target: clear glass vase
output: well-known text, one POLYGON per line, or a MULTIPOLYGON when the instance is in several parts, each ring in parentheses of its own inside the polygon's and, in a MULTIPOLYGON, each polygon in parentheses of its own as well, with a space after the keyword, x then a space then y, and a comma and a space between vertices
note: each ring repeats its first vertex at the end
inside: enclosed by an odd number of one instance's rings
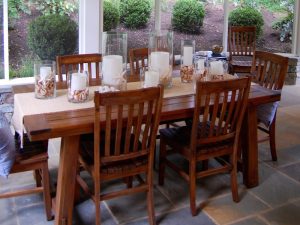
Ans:
POLYGON ((173 60, 173 33, 172 31, 164 30, 160 30, 156 31, 150 32, 149 43, 149 47, 148 51, 149 57, 148 56, 149 62, 149 70, 154 71, 158 71, 159 73, 159 83, 163 85, 163 86, 167 88, 172 87, 172 82, 173 60))
POLYGON ((127 33, 121 32, 104 32, 103 37, 103 41, 102 45, 103 49, 102 75, 102 85, 114 87, 115 89, 122 90, 127 90, 127 78, 126 74, 127 56, 127 33))
POLYGON ((180 73, 181 81, 185 83, 193 82, 191 81, 193 80, 194 68, 193 59, 195 51, 195 40, 181 40, 181 62, 180 73))
POLYGON ((42 60, 44 61, 39 61, 34 63, 34 68, 35 88, 35 97, 40 99, 44 99, 53 98, 56 96, 56 83, 55 78, 56 64, 54 61, 48 60, 42 60))

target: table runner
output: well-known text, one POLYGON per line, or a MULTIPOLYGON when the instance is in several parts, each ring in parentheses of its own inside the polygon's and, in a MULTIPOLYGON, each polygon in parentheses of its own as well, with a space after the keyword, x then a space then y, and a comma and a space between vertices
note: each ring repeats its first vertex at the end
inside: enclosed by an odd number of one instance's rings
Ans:
MULTIPOLYGON (((94 91, 98 90, 100 86, 93 86, 89 88, 89 101, 82 103, 72 103, 68 102, 66 89, 62 90, 57 90, 55 98, 49 99, 38 99, 34 97, 34 92, 26 93, 14 94, 14 113, 12 119, 12 124, 17 132, 22 136, 24 130, 23 125, 23 117, 26 115, 40 114, 47 113, 65 111, 81 109, 94 107, 94 103, 93 101, 94 95, 94 91)), ((184 95, 189 95, 194 93, 193 87, 193 83, 181 83, 180 78, 173 78, 173 84, 172 88, 164 89, 164 98, 166 98, 184 95)), ((127 89, 132 90, 140 88, 141 86, 140 82, 132 82, 127 84, 127 89)))

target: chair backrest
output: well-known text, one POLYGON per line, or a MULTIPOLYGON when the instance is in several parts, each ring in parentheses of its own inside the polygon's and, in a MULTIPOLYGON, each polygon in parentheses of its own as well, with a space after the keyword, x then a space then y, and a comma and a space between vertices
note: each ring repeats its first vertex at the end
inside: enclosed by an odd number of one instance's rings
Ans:
POLYGON ((191 149, 195 150, 197 145, 206 144, 212 144, 220 142, 224 142, 232 140, 236 141, 240 132, 240 130, 244 113, 247 106, 247 102, 250 88, 250 78, 247 77, 243 78, 229 80, 204 82, 199 81, 196 85, 195 108, 193 119, 191 141, 191 149), (198 128, 200 123, 200 129, 198 128))
POLYGON ((145 68, 147 66, 148 54, 148 48, 138 48, 134 49, 130 49, 129 52, 130 71, 130 76, 128 80, 130 81, 133 80, 139 80, 140 73, 140 69, 143 68, 145 68))
POLYGON ((231 26, 230 28, 229 26, 228 45, 230 57, 235 56, 253 56, 256 46, 256 27, 252 26, 231 26))
POLYGON ((159 87, 155 87, 129 91, 104 93, 95 92, 95 112, 94 135, 94 155, 95 173, 98 173, 100 164, 106 164, 119 162, 120 163, 126 163, 126 161, 130 160, 134 161, 142 157, 148 158, 148 163, 153 164, 154 151, 155 147, 157 130, 159 125, 160 116, 162 104, 163 89, 160 85, 159 87), (103 146, 103 142, 105 143, 103 149, 99 150, 99 146, 103 146), (102 123, 98 121, 106 121, 102 123))
POLYGON ((282 89, 287 72, 288 68, 288 63, 289 59, 286 57, 277 54, 266 52, 260 51, 256 51, 254 55, 254 58, 251 70, 251 73, 255 74, 255 81, 260 84, 260 85, 270 89, 277 90, 278 90, 282 89))
POLYGON ((73 70, 87 70, 89 73, 89 80, 90 84, 92 82, 92 78, 96 80, 94 81, 100 84, 100 64, 102 61, 102 54, 98 54, 94 53, 96 54, 85 54, 69 55, 57 56, 56 59, 57 66, 58 82, 63 82, 63 74, 68 74, 68 71, 73 70))

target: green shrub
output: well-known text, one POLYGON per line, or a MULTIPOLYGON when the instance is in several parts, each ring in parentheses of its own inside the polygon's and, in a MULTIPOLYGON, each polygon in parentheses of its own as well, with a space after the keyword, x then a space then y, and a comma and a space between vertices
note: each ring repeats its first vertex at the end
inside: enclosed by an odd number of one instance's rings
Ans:
POLYGON ((107 0, 105 0, 104 3, 104 16, 103 14, 104 18, 103 21, 104 31, 109 31, 112 29, 116 28, 119 23, 120 17, 120 15, 119 8, 111 2, 107 0))
POLYGON ((18 68, 14 68, 11 66, 10 65, 9 71, 9 75, 10 79, 14 78, 27 77, 32 77, 34 73, 34 62, 36 59, 37 58, 32 55, 27 55, 22 58, 21 61, 21 65, 18 66, 18 68))
POLYGON ((67 16, 58 15, 52 14, 38 17, 29 24, 28 37, 28 45, 31 50, 42 59, 54 60, 57 55, 73 54, 77 48, 78 42, 78 37, 77 24, 67 16))
POLYGON ((262 35, 264 22, 262 15, 259 11, 253 8, 249 7, 240 7, 230 12, 228 20, 229 20, 229 25, 232 26, 255 26, 256 28, 256 33, 257 37, 261 36, 262 35))
POLYGON ((8 0, 8 15, 9 19, 19 19, 20 17, 20 13, 22 12, 28 14, 30 14, 31 13, 29 8, 27 4, 22 0, 8 0))
POLYGON ((120 4, 121 22, 123 22, 126 27, 131 28, 138 28, 143 27, 146 25, 150 18, 151 10, 151 4, 150 0, 121 0, 120 4))
POLYGON ((196 0, 178 0, 175 4, 173 8, 172 19, 172 25, 174 29, 180 31, 180 32, 191 33, 199 33, 200 31, 201 26, 203 25, 203 21, 205 13, 203 5, 198 1, 196 0))
POLYGON ((74 0, 67 0, 69 1, 63 0, 30 0, 32 4, 34 4, 37 9, 44 15, 55 14, 66 15, 70 16, 73 13, 77 11, 78 7, 78 1, 74 0))

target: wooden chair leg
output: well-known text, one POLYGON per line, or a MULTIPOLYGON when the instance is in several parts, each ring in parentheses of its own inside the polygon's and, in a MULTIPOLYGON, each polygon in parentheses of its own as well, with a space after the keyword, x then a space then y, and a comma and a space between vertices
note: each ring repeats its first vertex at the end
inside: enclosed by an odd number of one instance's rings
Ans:
POLYGON ((190 207, 192 216, 196 216, 197 215, 196 198, 196 164, 195 160, 191 160, 190 162, 189 169, 189 189, 190 203, 190 207))
POLYGON ((147 207, 148 211, 149 223, 151 225, 156 225, 155 214, 154 208, 154 204, 153 200, 154 198, 153 193, 153 186, 151 185, 152 187, 149 187, 149 189, 147 193, 147 207))
POLYGON ((53 219, 54 218, 52 214, 51 200, 50 187, 50 180, 48 167, 47 162, 45 162, 43 167, 42 174, 42 183, 44 191, 43 192, 43 196, 44 200, 45 208, 47 219, 48 221, 53 219))
POLYGON ((39 187, 43 186, 42 185, 41 171, 38 169, 36 170, 34 170, 34 178, 36 182, 36 186, 39 187))
POLYGON ((234 202, 239 202, 238 188, 237 181, 237 170, 236 166, 232 169, 231 174, 231 185, 232 197, 234 202))
POLYGON ((163 185, 164 184, 165 170, 166 151, 166 145, 164 141, 162 140, 164 139, 160 139, 160 144, 159 161, 159 185, 163 185))
POLYGON ((126 178, 125 179, 127 184, 127 188, 132 188, 133 184, 133 177, 131 176, 126 178))
POLYGON ((269 132, 269 139, 270 137, 269 143, 270 141, 270 147, 272 159, 273 161, 277 161, 276 145, 275 140, 275 125, 276 117, 274 117, 274 118, 271 124, 270 123, 269 132))
MULTIPOLYGON (((95 225, 100 225, 101 223, 101 213, 100 206, 101 208, 100 203, 100 184, 96 185, 95 186, 95 203, 94 201, 95 207, 95 225), (97 189, 99 190, 96 190, 97 189)), ((97 182, 99 181, 95 181, 93 182, 97 182)))
POLYGON ((208 160, 203 160, 202 163, 202 170, 207 170, 208 168, 208 160))

